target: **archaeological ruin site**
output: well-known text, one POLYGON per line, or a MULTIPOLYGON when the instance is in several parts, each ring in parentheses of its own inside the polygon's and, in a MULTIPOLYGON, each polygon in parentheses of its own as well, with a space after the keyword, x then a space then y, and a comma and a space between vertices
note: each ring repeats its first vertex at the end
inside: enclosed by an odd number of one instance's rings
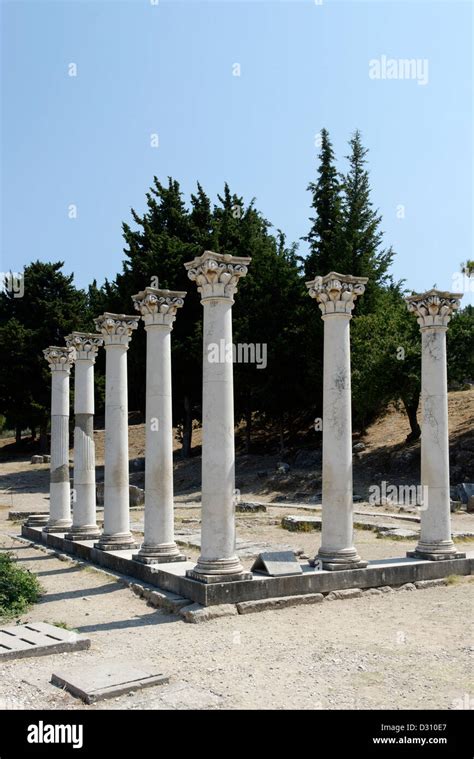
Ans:
POLYGON ((375 560, 360 554, 353 540, 353 488, 352 465, 350 319, 356 299, 363 296, 367 279, 331 272, 307 283, 308 293, 320 310, 324 325, 324 382, 323 401, 321 545, 315 556, 303 561, 290 552, 266 551, 257 558, 251 571, 245 570, 236 552, 235 511, 236 506, 232 359, 211 363, 208 348, 212 344, 232 345, 232 307, 240 278, 245 277, 252 259, 206 252, 186 265, 189 279, 197 285, 203 309, 203 352, 201 552, 196 564, 188 560, 176 543, 174 533, 171 345, 173 324, 185 302, 186 293, 146 287, 132 298, 138 315, 104 313, 96 318, 97 335, 77 332, 65 336, 65 345, 45 347, 44 355, 51 369, 51 457, 50 512, 47 517, 32 516, 21 529, 24 537, 170 592, 204 607, 241 604, 246 602, 305 597, 305 603, 332 592, 395 586, 471 574, 474 562, 453 543, 451 531, 446 353, 446 334, 451 316, 459 306, 461 294, 433 290, 407 298, 407 306, 420 326, 422 349, 422 398, 421 481, 427 501, 420 505, 421 531, 417 546, 404 557, 375 560), (141 320, 147 333, 145 494, 143 542, 130 530, 127 384, 127 349, 141 320), (94 437, 94 362, 101 347, 106 351, 105 454, 103 528, 97 525, 94 437), (69 476, 69 381, 74 369, 74 470, 72 491, 69 476))

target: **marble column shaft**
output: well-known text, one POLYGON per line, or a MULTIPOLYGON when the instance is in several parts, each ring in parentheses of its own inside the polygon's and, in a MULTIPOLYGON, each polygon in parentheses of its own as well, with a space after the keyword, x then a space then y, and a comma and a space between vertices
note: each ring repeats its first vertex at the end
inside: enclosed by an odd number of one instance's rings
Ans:
MULTIPOLYGON (((233 360, 214 362, 209 360, 209 345, 232 346, 232 306, 239 279, 246 275, 250 258, 233 257, 207 251, 186 265, 189 278, 197 284, 204 312, 203 333, 202 475, 201 554, 195 568, 187 574, 192 578, 207 582, 219 582, 245 579, 251 575, 245 573, 235 550, 235 465, 233 387, 233 360)), ((232 355, 232 351, 225 350, 226 354, 232 355)))
POLYGON ((133 330, 137 328, 139 317, 120 314, 105 313, 95 320, 97 329, 102 335, 106 352, 105 448, 104 499, 104 530, 96 547, 105 550, 116 550, 134 548, 136 544, 130 530, 129 495, 128 415, 127 351, 133 330))
POLYGON ((99 347, 103 345, 103 339, 96 334, 74 332, 66 338, 67 345, 75 349, 74 396, 75 425, 74 432, 74 479, 73 522, 71 530, 65 537, 70 540, 92 540, 98 538, 100 533, 96 523, 96 491, 94 425, 94 365, 99 347))
POLYGON ((364 293, 367 278, 355 277, 332 272, 307 283, 310 296, 316 299, 319 305, 324 323, 323 415, 323 455, 322 472, 323 478, 321 547, 315 559, 322 560, 324 569, 335 570, 364 567, 368 563, 361 560, 353 544, 353 495, 352 450, 351 386, 350 337, 350 321, 356 298, 364 293))
POLYGON ((465 556, 456 551, 451 534, 448 409, 446 344, 446 334, 451 315, 459 306, 461 294, 432 290, 423 294, 407 297, 408 309, 416 315, 420 326, 422 342, 421 395, 421 482, 426 501, 422 504, 420 540, 414 552, 408 552, 409 556, 433 560, 465 556))
POLYGON ((43 530, 47 532, 65 532, 71 527, 71 502, 69 468, 69 382, 71 367, 74 360, 74 351, 66 347, 51 346, 42 352, 50 366, 52 379, 51 392, 51 451, 50 474, 50 510, 49 519, 43 530))
POLYGON ((146 383, 146 441, 144 541, 138 554, 134 555, 134 559, 146 563, 153 563, 185 560, 174 541, 173 462, 172 385, 171 360, 171 333, 178 308, 182 307, 186 293, 148 287, 133 297, 135 307, 141 314, 147 334, 146 383))

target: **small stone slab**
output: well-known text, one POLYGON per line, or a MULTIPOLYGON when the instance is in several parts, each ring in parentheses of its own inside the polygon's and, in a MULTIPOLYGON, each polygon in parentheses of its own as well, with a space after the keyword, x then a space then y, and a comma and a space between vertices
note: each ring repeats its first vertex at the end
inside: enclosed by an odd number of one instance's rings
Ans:
POLYGON ((114 662, 100 663, 98 662, 91 666, 77 666, 65 672, 60 671, 52 674, 51 683, 64 689, 89 704, 145 688, 168 683, 170 677, 145 669, 142 665, 130 663, 114 662))
POLYGON ((196 603, 185 606, 178 612, 184 619, 185 622, 192 623, 200 623, 209 621, 218 618, 228 616, 233 616, 238 614, 237 607, 233 604, 223 604, 205 607, 199 604, 196 603))
POLYGON ((447 578, 440 578, 436 579, 417 581, 414 584, 417 589, 422 589, 443 586, 447 586, 447 578))
POLYGON ((420 532, 404 528, 400 528, 394 527, 394 528, 379 530, 379 537, 383 537, 401 539, 416 539, 419 537, 419 533, 420 532))
POLYGON ((360 598, 362 595, 362 590, 358 588, 354 588, 350 589, 344 589, 332 591, 325 596, 326 601, 340 600, 344 600, 356 598, 360 598))
POLYGON ((289 531, 302 531, 304 532, 314 530, 321 530, 322 518, 319 516, 307 516, 289 515, 282 518, 282 524, 281 522, 283 528, 289 531))
POLYGON ((305 605, 319 603, 325 599, 322 593, 313 593, 299 596, 292 596, 262 599, 237 603, 237 609, 239 614, 247 614, 270 610, 286 608, 301 605, 305 605))
POLYGON ((275 552, 268 552, 260 553, 251 568, 252 572, 269 576, 276 577, 302 574, 302 569, 293 551, 279 551, 275 552))
POLYGON ((44 526, 49 522, 49 517, 46 513, 46 515, 32 515, 28 517, 27 521, 27 525, 32 527, 37 526, 44 526))
POLYGON ((71 651, 84 650, 90 648, 90 639, 80 634, 45 623, 37 622, 0 628, 0 661, 12 659, 46 655, 71 651))
POLYGON ((190 600, 169 591, 162 590, 158 590, 154 587, 145 587, 138 583, 130 583, 129 587, 137 596, 145 598, 149 605, 157 608, 161 608, 170 613, 178 613, 180 609, 190 604, 190 600))
POLYGON ((241 501, 237 503, 235 508, 236 512, 251 513, 266 512, 266 507, 265 503, 241 501))

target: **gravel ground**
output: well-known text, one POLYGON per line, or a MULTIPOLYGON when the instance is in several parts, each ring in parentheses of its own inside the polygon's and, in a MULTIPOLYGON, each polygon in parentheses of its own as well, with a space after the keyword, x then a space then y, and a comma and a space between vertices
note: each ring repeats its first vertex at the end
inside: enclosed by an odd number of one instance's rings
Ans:
MULTIPOLYGON (((1 548, 13 551, 22 565, 37 574, 46 592, 40 602, 20 620, 63 623, 91 637, 92 646, 89 651, 13 661, 0 665, 0 707, 15 709, 101 709, 105 708, 156 709, 318 708, 341 709, 453 709, 474 706, 472 679, 474 584, 471 578, 462 579, 446 587, 392 593, 247 615, 220 618, 200 625, 186 624, 178 617, 153 609, 122 585, 95 569, 79 568, 12 539, 13 525, 5 520, 0 523, 1 548), (122 658, 125 662, 138 661, 170 676, 171 683, 87 707, 49 682, 52 672, 80 662, 93 666, 122 658)), ((400 541, 379 540, 369 531, 356 531, 356 541, 363 554, 401 555, 406 546, 400 541)), ((288 533, 273 526, 288 540, 316 549, 319 533, 288 533)))

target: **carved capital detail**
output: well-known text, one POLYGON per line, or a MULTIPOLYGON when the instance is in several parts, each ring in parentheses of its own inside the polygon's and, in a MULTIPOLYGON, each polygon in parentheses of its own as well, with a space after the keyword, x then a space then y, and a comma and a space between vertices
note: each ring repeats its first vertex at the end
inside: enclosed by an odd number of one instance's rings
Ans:
POLYGON ((355 304, 356 299, 364 293, 368 278, 340 274, 336 272, 331 272, 324 276, 319 276, 310 282, 306 282, 310 296, 316 299, 323 316, 334 314, 345 314, 350 316, 355 304))
POLYGON ((74 349, 76 354, 76 360, 90 360, 94 362, 97 356, 99 348, 104 344, 104 339, 97 334, 91 333, 73 332, 65 338, 67 347, 74 349))
POLYGON ((237 288, 239 279, 247 274, 251 257, 236 257, 229 254, 218 254, 211 251, 205 251, 202 255, 185 264, 190 280, 195 281, 201 296, 201 300, 216 298, 227 298, 232 300, 237 288))
POLYGON ((48 348, 43 350, 43 354, 49 365, 51 372, 56 371, 63 371, 69 374, 75 359, 75 352, 73 348, 60 346, 49 346, 48 348))
POLYGON ((132 335, 132 331, 137 329, 138 323, 140 317, 121 314, 115 314, 106 312, 94 320, 98 332, 102 334, 105 347, 117 345, 128 347, 132 335))
POLYGON ((408 310, 416 315, 420 329, 441 327, 445 328, 447 327, 452 315, 459 307, 462 294, 431 289, 430 291, 422 294, 410 296, 406 299, 408 310))
POLYGON ((146 327, 155 325, 162 326, 169 326, 172 330, 172 326, 177 314, 177 310, 183 306, 186 292, 178 291, 163 290, 152 287, 148 287, 132 297, 135 309, 139 311, 146 327))

